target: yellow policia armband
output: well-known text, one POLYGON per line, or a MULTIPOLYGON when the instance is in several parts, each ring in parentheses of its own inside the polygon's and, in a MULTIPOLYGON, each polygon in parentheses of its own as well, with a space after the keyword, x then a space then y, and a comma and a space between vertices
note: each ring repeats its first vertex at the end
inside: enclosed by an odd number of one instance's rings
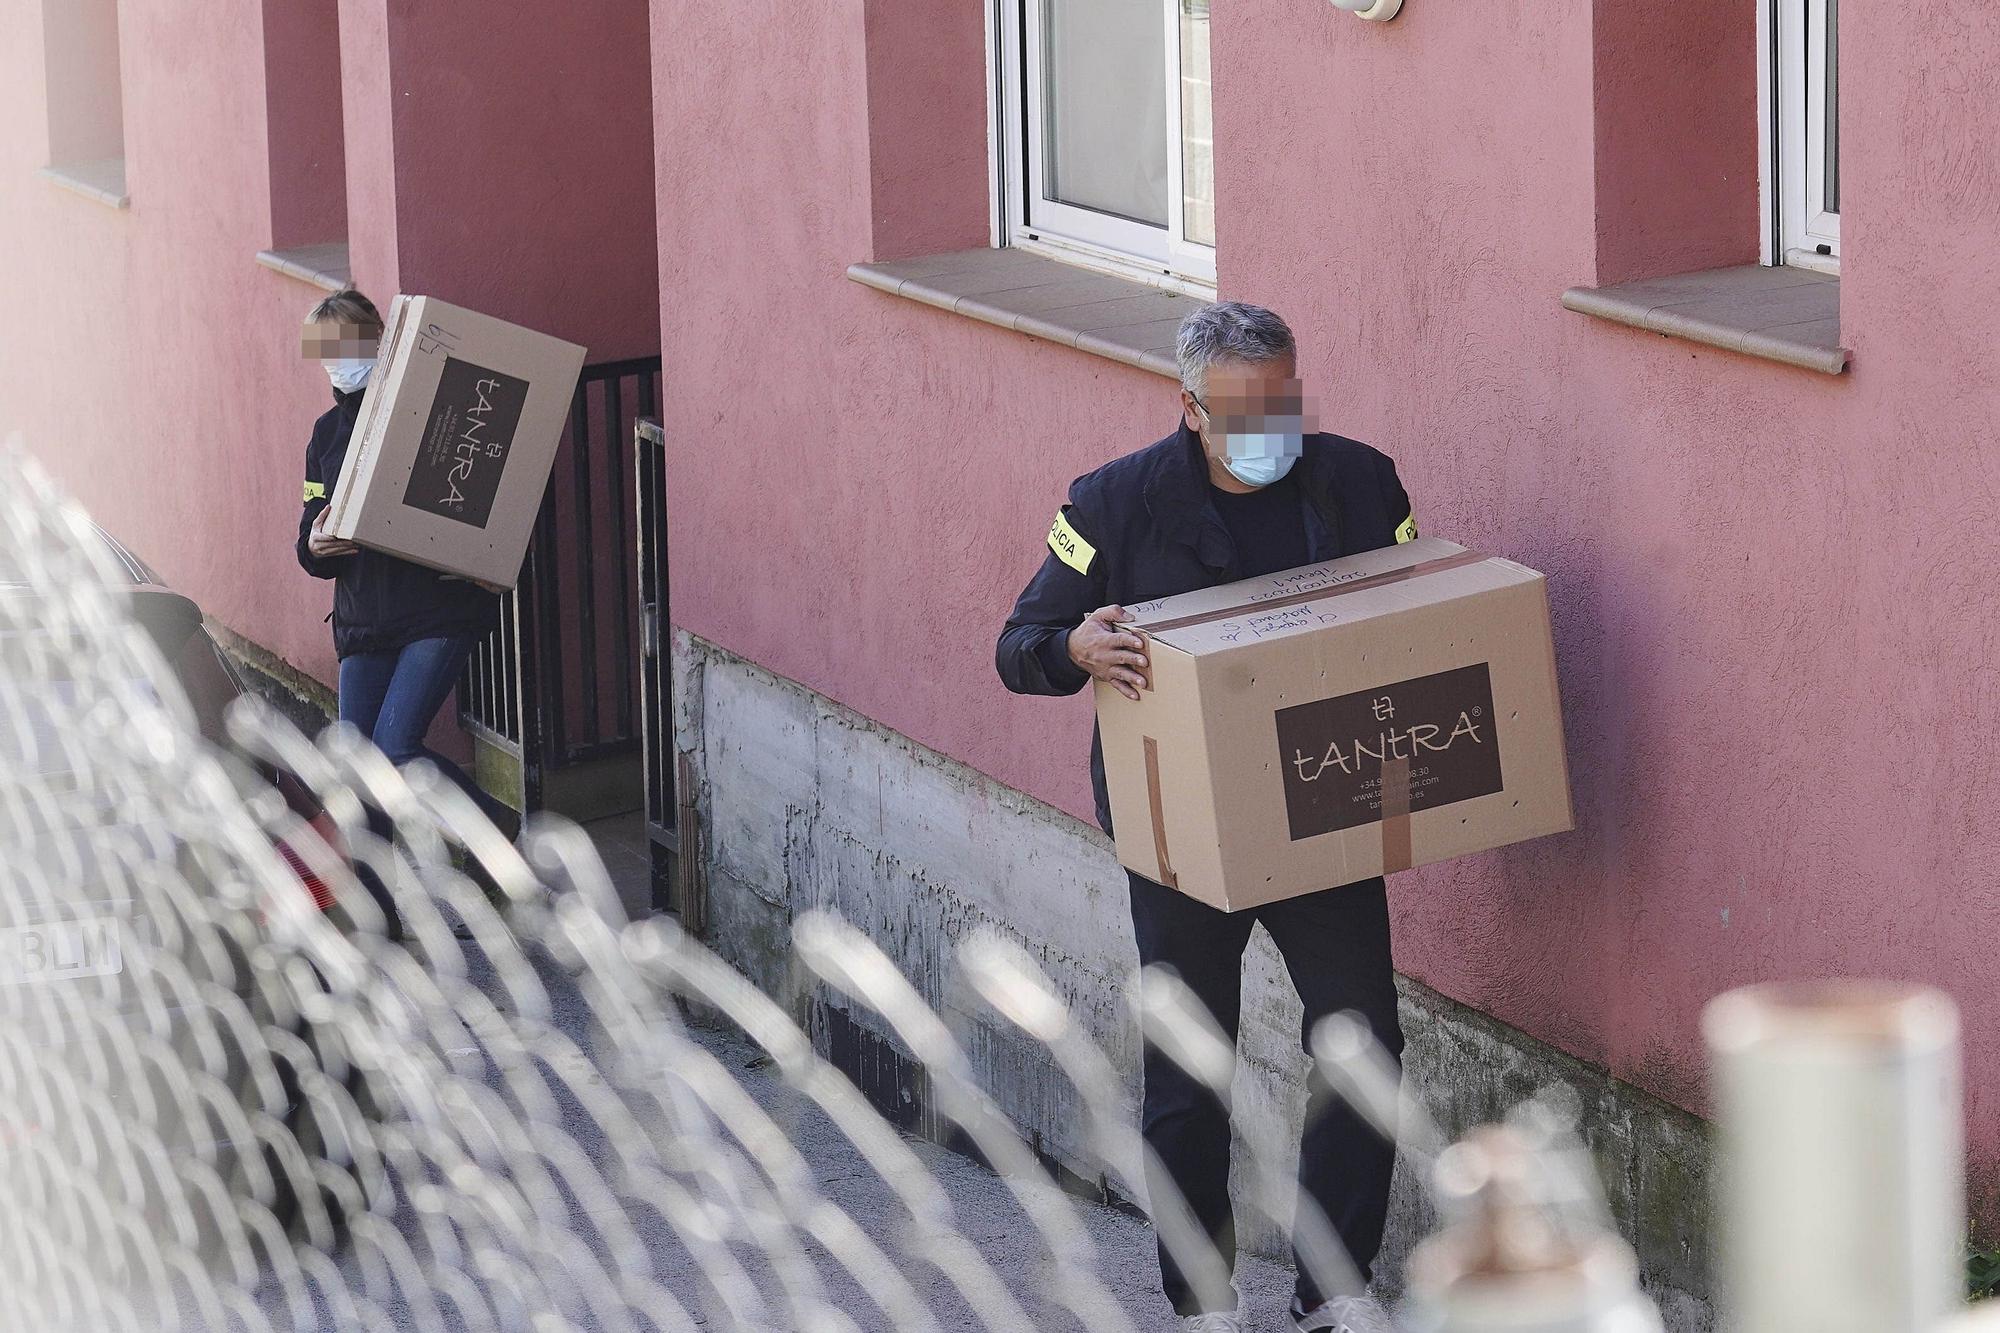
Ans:
POLYGON ((1395 539, 1398 544, 1402 544, 1415 540, 1419 535, 1413 512, 1395 529, 1395 539))
POLYGON ((1097 553, 1094 547, 1070 526, 1066 508, 1058 513, 1048 535, 1048 545, 1064 563, 1080 574, 1088 574, 1097 553))
POLYGON ((315 499, 324 498, 326 493, 324 483, 307 481, 304 485, 303 492, 303 502, 309 502, 315 499))

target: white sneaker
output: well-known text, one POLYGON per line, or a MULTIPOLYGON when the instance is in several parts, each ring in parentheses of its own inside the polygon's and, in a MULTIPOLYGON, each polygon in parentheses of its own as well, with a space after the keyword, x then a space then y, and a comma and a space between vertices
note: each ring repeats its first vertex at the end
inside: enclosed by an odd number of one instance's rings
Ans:
POLYGON ((1372 1296, 1336 1296, 1309 1312, 1301 1311, 1295 1299, 1291 1312, 1295 1327, 1302 1333, 1396 1333, 1387 1312, 1372 1296))
POLYGON ((1240 1316, 1234 1312, 1209 1312, 1191 1316, 1183 1316, 1180 1321, 1181 1333, 1242 1333, 1243 1327, 1240 1316))

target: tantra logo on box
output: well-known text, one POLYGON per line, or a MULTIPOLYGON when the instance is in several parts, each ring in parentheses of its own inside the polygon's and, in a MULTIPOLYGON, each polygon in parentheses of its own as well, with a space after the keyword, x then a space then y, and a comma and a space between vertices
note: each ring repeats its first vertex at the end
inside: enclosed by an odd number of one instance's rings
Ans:
POLYGON ((448 355, 432 403, 427 428, 413 465, 403 503, 478 527, 487 523, 525 400, 528 382, 448 355))
POLYGON ((1275 719, 1292 841, 1377 821, 1381 818, 1381 776, 1384 760, 1407 760, 1409 775, 1409 808, 1412 813, 1500 791, 1504 786, 1487 663, 1478 664, 1381 687, 1277 710, 1275 719))

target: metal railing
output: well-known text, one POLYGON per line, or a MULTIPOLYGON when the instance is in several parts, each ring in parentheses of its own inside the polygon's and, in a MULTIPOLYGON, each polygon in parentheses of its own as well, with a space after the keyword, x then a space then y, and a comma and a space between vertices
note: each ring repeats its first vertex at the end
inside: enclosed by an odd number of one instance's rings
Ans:
POLYGON ((685 763, 675 742, 669 566, 666 440, 658 420, 640 419, 635 436, 635 513, 638 526, 638 562, 641 628, 639 692, 644 743, 645 817, 656 908, 674 907, 689 930, 700 933, 705 915, 698 883, 698 860, 692 809, 683 809, 691 786, 680 770, 685 763), (679 870, 678 892, 670 890, 673 870, 679 870), (683 829, 691 831, 684 844, 683 829))
POLYGON ((662 360, 651 356, 586 366, 580 377, 519 584, 504 600, 502 624, 475 649, 459 690, 461 724, 521 763, 523 803, 539 807, 543 785, 552 773, 573 765, 640 751, 638 688, 640 633, 635 564, 637 514, 626 489, 634 472, 634 430, 639 419, 657 411, 662 360))
POLYGON ((522 732, 519 672, 516 668, 518 649, 518 592, 510 591, 502 596, 501 624, 474 648, 457 691, 461 723, 518 753, 522 732))

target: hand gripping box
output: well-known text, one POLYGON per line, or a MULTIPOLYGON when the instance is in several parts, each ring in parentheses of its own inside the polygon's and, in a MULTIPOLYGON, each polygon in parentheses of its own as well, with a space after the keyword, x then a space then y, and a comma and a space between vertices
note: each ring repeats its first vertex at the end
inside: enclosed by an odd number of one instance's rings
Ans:
POLYGON ((1119 861, 1128 868, 1221 909, 1235 910, 1570 829, 1573 821, 1544 576, 1513 562, 1426 538, 1340 560, 1128 607, 1129 626, 1146 638, 1151 685, 1135 703, 1100 682, 1096 700, 1119 861))
POLYGON ((423 296, 396 296, 389 312, 374 372, 330 504, 327 532, 459 576, 503 587, 516 583, 582 365, 585 348, 423 296))

